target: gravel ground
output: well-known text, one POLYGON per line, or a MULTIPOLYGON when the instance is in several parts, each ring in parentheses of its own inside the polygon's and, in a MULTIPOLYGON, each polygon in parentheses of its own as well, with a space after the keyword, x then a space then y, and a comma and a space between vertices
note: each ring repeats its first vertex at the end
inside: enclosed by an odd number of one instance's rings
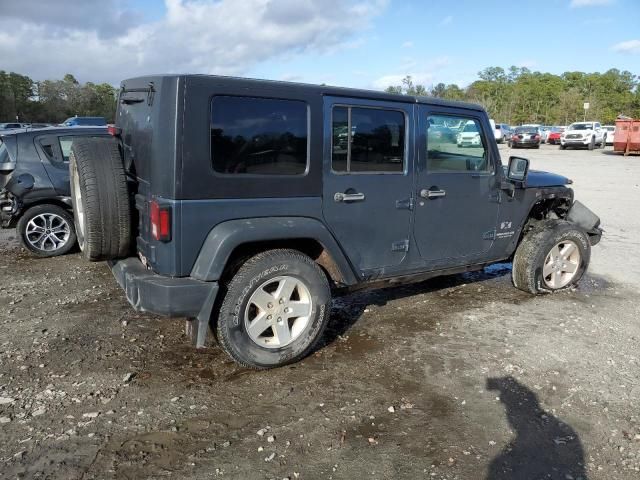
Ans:
MULTIPOLYGON (((607 234, 593 252, 592 268, 576 290, 534 298, 510 286, 510 265, 499 265, 480 273, 434 279, 420 284, 355 294, 335 301, 332 322, 323 347, 301 363, 260 373, 237 368, 216 346, 197 352, 186 345, 182 323, 132 311, 105 264, 86 264, 75 254, 53 259, 33 259, 20 250, 5 232, 0 242, 0 380, 0 478, 133 478, 344 479, 362 478, 507 479, 640 479, 640 382, 639 375, 640 217, 635 210, 640 203, 640 158, 612 156, 605 151, 561 151, 545 145, 538 151, 517 152, 532 159, 532 168, 552 170, 575 179, 576 197, 600 214, 607 234)), ((501 146, 505 161, 509 151, 501 146)))

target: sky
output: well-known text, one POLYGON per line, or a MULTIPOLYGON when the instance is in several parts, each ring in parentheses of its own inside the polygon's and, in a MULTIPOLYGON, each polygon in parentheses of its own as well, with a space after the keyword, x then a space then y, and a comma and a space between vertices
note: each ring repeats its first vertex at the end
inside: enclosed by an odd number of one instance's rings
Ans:
POLYGON ((106 82, 116 85, 125 78, 152 73, 196 73, 230 75, 376 89, 399 84, 405 75, 411 75, 415 82, 429 87, 440 82, 466 86, 475 80, 479 71, 490 66, 515 66, 559 74, 565 71, 603 72, 613 67, 640 75, 640 0, 523 0, 518 2, 480 0, 117 0, 0 0, 0 70, 19 72, 37 80, 58 79, 71 72, 79 81, 106 82))

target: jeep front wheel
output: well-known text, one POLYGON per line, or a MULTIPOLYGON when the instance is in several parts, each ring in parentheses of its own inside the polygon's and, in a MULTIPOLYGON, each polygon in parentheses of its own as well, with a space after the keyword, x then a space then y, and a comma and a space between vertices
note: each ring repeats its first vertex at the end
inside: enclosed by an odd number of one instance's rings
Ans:
POLYGON ((258 369, 273 368, 297 361, 311 352, 321 338, 329 318, 331 295, 328 280, 321 268, 309 257, 297 251, 281 249, 263 252, 249 259, 239 270, 229 284, 219 312, 215 329, 220 346, 241 366, 258 369))
POLYGON ((569 222, 558 220, 548 220, 542 222, 525 235, 517 249, 513 260, 512 279, 515 287, 524 291, 534 294, 557 291, 576 285, 586 270, 590 260, 590 245, 588 237, 582 229, 569 222))

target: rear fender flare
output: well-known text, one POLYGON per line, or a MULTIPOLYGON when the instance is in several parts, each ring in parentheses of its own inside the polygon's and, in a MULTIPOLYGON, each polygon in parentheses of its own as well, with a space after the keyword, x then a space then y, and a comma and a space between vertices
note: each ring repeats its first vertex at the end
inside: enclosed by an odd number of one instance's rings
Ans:
POLYGON ((352 285, 358 281, 353 269, 343 252, 334 238, 324 225, 319 220, 303 217, 266 217, 264 218, 252 218, 227 221, 219 224, 210 231, 205 240, 192 269, 190 276, 195 279, 206 281, 215 281, 219 280, 234 249, 244 244, 265 241, 305 239, 313 239, 319 242, 332 257, 340 273, 345 284, 352 285))

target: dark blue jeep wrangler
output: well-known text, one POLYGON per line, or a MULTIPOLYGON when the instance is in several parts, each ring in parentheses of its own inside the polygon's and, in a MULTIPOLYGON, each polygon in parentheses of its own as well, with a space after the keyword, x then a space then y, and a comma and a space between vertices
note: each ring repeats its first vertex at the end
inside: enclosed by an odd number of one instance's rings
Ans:
POLYGON ((241 365, 258 368, 279 366, 300 359, 314 348, 327 324, 332 294, 362 285, 414 281, 438 275, 481 269, 495 262, 512 261, 514 286, 535 294, 569 287, 579 281, 590 261, 590 247, 600 239, 599 219, 574 199, 569 180, 556 174, 528 171, 528 160, 513 156, 504 170, 487 115, 479 106, 436 99, 321 86, 198 75, 171 75, 136 78, 122 82, 113 139, 87 138, 74 142, 70 164, 72 195, 79 245, 88 260, 107 260, 131 304, 139 310, 192 319, 197 345, 202 346, 210 325, 223 349, 241 365))

